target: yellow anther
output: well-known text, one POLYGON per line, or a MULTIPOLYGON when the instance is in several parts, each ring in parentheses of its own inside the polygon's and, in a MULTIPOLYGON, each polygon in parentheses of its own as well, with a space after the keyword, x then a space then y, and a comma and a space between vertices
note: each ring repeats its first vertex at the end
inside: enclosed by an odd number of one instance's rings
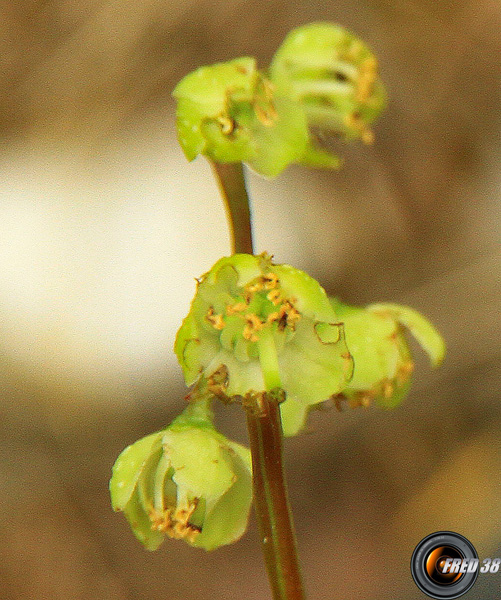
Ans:
POLYGON ((245 290, 248 292, 252 294, 253 293, 262 291, 264 287, 262 282, 260 281, 259 281, 251 285, 246 286, 245 290))
POLYGON ((281 301, 282 299, 280 290, 276 289, 272 289, 267 295, 266 298, 270 301, 275 305, 278 305, 281 301))
POLYGON ((226 115, 221 115, 216 118, 218 122, 221 126, 221 131, 224 135, 228 135, 232 133, 235 128, 235 122, 231 118, 226 115))
POLYGON ((271 272, 264 276, 264 289, 267 290, 272 290, 272 289, 277 287, 279 281, 277 275, 271 272))
POLYGON ((301 319, 301 315, 300 314, 291 304, 287 302, 285 305, 287 317, 287 324, 294 328, 296 322, 300 320, 301 319))
POLYGON ((251 342, 255 342, 258 340, 258 336, 255 335, 255 332, 260 330, 264 328, 264 323, 260 320, 258 316, 254 314, 244 315, 247 323, 243 331, 243 337, 251 341, 251 342))
POLYGON ((374 398, 372 392, 359 392, 352 396, 348 401, 350 408, 357 408, 361 407, 368 408, 373 400, 374 398))
POLYGON ((277 310, 277 312, 270 313, 267 318, 267 322, 270 323, 280 319, 280 314, 277 310))
POLYGON ((163 513, 153 510, 149 513, 149 517, 151 524, 152 530, 157 530, 163 532, 170 530, 172 526, 171 509, 169 508, 164 511, 163 513))
POLYGON ((363 142, 367 145, 372 145, 374 142, 374 134, 372 130, 368 129, 364 129, 364 130, 361 137, 363 142))
POLYGON ((214 313, 214 309, 211 307, 208 311, 205 318, 216 330, 221 330, 225 327, 225 323, 221 314, 216 314, 214 313))
POLYGON ((363 128, 363 124, 359 117, 358 113, 354 112, 347 114, 344 119, 345 124, 349 127, 352 128, 357 129, 359 130, 363 128))
POLYGON ((343 366, 342 364, 343 372, 346 376, 351 373, 353 366, 353 359, 350 353, 348 351, 347 353, 343 353, 341 356, 343 360, 343 366))
POLYGON ((215 396, 221 399, 226 398, 226 390, 228 386, 228 373, 227 369, 223 364, 208 378, 207 385, 207 389, 215 396))
POLYGON ((233 305, 228 305, 226 308, 226 312, 228 316, 230 316, 243 311, 247 308, 247 304, 244 302, 240 302, 233 305))
POLYGON ((391 398, 394 392, 394 386, 392 382, 388 380, 387 380, 383 382, 382 386, 382 390, 384 398, 391 398))
POLYGON ((153 511, 149 516, 152 523, 152 529, 164 532, 170 537, 174 539, 188 539, 191 543, 202 529, 188 522, 194 512, 198 503, 198 499, 194 499, 186 508, 179 508, 172 514, 172 508, 166 509, 163 514, 153 511))
POLYGON ((396 376, 396 380, 398 385, 402 385, 406 383, 412 373, 414 369, 414 364, 412 361, 408 361, 399 366, 396 376))

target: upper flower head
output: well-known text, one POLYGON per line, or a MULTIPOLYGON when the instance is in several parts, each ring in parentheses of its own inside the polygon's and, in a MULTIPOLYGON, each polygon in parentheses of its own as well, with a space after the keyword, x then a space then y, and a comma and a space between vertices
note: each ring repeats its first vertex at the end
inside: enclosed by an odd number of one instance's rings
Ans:
POLYGON ((299 161, 305 152, 308 140, 306 119, 302 108, 286 97, 274 98, 274 85, 257 70, 255 58, 242 57, 228 62, 201 67, 184 77, 174 89, 173 94, 177 101, 177 127, 179 141, 188 159, 192 160, 200 153, 217 162, 245 162, 257 172, 266 176, 275 176, 291 163, 299 161))
POLYGON ((196 294, 189 313, 177 334, 175 350, 188 386, 200 379, 207 382, 210 391, 223 397, 243 396, 279 388, 289 395, 302 398, 308 404, 319 402, 342 390, 351 374, 351 357, 345 344, 343 328, 322 287, 307 274, 288 265, 274 265, 268 255, 237 254, 220 260, 199 280, 196 294))
POLYGON ((320 22, 308 24, 297 28, 289 33, 273 58, 270 68, 270 77, 279 94, 286 94, 300 102, 305 111, 309 126, 317 127, 339 133, 346 139, 360 138, 367 143, 372 141, 373 135, 369 127, 384 108, 386 97, 385 90, 378 76, 377 60, 364 42, 347 30, 338 25, 320 22))
POLYGON ((110 486, 113 509, 124 513, 136 537, 150 550, 157 549, 166 535, 172 538, 185 540, 191 545, 209 550, 238 540, 246 528, 252 496, 251 462, 249 450, 229 440, 215 430, 210 422, 186 416, 193 408, 189 406, 186 412, 165 429, 137 441, 122 452, 114 465, 110 486))

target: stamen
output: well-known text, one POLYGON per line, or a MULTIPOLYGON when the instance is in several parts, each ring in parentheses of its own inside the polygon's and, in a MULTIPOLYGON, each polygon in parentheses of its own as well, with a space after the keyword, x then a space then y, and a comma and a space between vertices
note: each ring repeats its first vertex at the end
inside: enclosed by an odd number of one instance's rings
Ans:
POLYGON ((263 329, 264 323, 260 320, 258 316, 254 314, 249 314, 244 316, 247 323, 243 331, 243 337, 253 342, 257 342, 259 338, 255 334, 255 332, 263 329))
POLYGON ((221 330, 225 327, 225 323, 221 314, 215 314, 212 306, 208 311, 205 318, 216 330, 221 330))
POLYGON ((279 289, 273 289, 267 294, 266 298, 270 301, 275 305, 277 305, 281 302, 282 298, 281 297, 281 293, 279 289))
POLYGON ((279 281, 277 275, 271 272, 263 276, 264 282, 264 289, 267 290, 272 290, 272 289, 277 287, 279 281))
POLYGON ((247 304, 244 302, 240 302, 233 305, 228 305, 226 308, 226 312, 228 316, 230 316, 243 311, 247 308, 247 304))

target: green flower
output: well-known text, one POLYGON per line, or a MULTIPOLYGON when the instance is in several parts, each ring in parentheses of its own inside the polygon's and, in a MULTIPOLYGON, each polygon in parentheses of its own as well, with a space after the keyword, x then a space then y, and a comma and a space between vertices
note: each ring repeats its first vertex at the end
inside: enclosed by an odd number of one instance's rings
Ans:
POLYGON ((179 141, 188 160, 192 160, 200 153, 219 163, 245 162, 258 173, 271 177, 277 175, 291 163, 300 161, 307 149, 309 136, 304 111, 287 97, 274 97, 273 86, 257 69, 255 58, 243 57, 227 62, 201 67, 184 77, 172 92, 177 102, 177 127, 179 141))
POLYGON ((203 403, 191 405, 165 429, 137 441, 122 452, 114 465, 110 488, 113 509, 124 513, 134 533, 147 549, 156 550, 166 535, 175 539, 183 539, 193 546, 209 550, 237 541, 246 530, 252 495, 251 461, 249 450, 227 439, 215 430, 207 416, 207 409, 202 407, 203 403))
MULTIPOLYGON (((409 347, 404 334, 404 328, 410 331, 429 356, 432 366, 437 367, 441 362, 445 353, 445 345, 443 339, 431 323, 416 311, 408 307, 388 303, 373 304, 363 308, 348 306, 335 299, 330 300, 340 320, 344 323, 346 342, 354 361, 353 376, 346 386, 335 399, 338 405, 341 400, 347 400, 351 407, 366 406, 375 401, 378 405, 388 408, 397 406, 405 397, 410 387, 414 365, 409 347)), ((309 408, 295 399, 288 399, 281 406, 282 422, 285 435, 296 435, 304 426, 309 408)))
POLYGON ((237 254, 220 260, 199 280, 196 294, 189 313, 178 332, 175 344, 175 352, 182 367, 187 386, 197 382, 200 387, 222 398, 254 396, 265 391, 282 390, 289 396, 299 398, 308 405, 320 402, 342 390, 351 374, 352 361, 344 340, 344 331, 324 291, 317 282, 305 273, 288 265, 274 265, 268 255, 237 254))
POLYGON ((377 117, 385 106, 386 94, 378 75, 377 60, 365 43, 350 32, 338 25, 320 22, 304 25, 290 32, 274 56, 270 68, 270 79, 275 86, 277 95, 283 95, 300 102, 305 111, 308 125, 341 134, 346 140, 359 138, 368 143, 372 142, 373 136, 369 126, 377 117))

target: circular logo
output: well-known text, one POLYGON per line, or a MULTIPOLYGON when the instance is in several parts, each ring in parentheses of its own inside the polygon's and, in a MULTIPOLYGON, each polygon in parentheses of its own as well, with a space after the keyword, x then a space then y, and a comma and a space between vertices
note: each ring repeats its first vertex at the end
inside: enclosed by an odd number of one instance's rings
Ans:
POLYGON ((423 539, 414 550, 411 560, 411 572, 416 585, 426 594, 432 598, 442 600, 448 600, 458 598, 467 592, 474 584, 478 575, 478 556, 474 547, 465 537, 453 532, 444 531, 431 534, 423 539))

